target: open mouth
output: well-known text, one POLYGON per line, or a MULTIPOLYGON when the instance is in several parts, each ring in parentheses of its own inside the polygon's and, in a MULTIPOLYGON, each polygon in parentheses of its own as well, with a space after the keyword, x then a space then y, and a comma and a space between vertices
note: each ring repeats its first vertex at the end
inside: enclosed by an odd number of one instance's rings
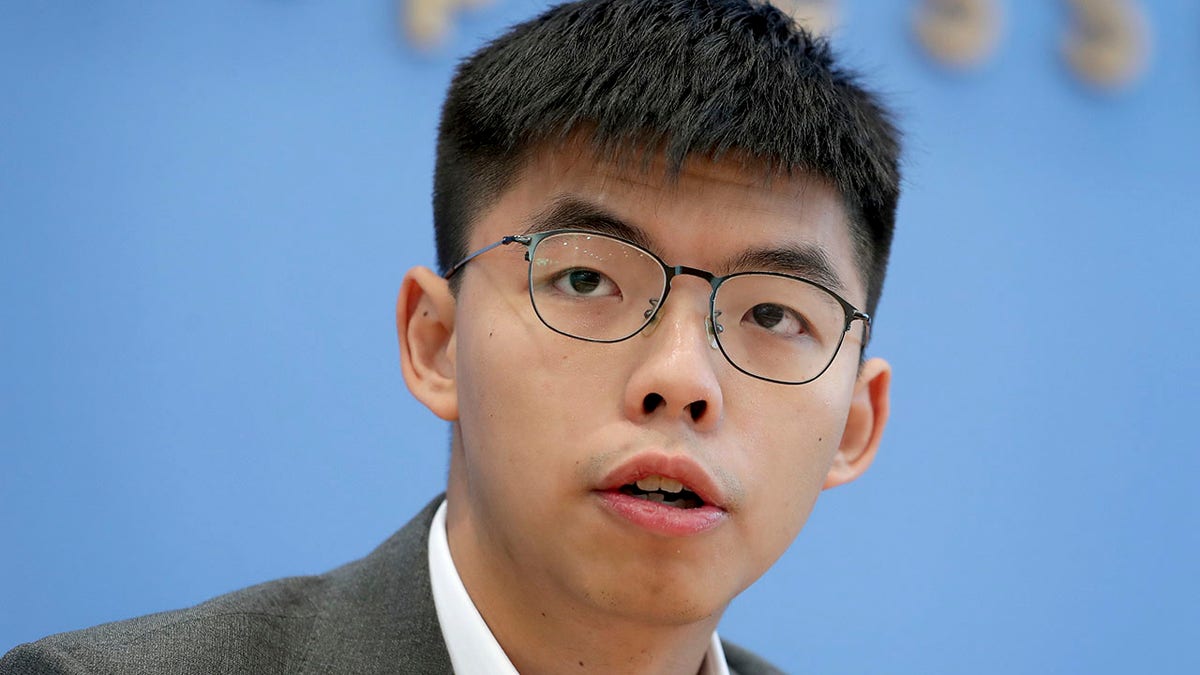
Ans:
POLYGON ((679 480, 658 476, 648 476, 637 481, 620 487, 619 491, 623 494, 681 509, 694 509, 704 506, 705 502, 695 493, 685 488, 679 480))

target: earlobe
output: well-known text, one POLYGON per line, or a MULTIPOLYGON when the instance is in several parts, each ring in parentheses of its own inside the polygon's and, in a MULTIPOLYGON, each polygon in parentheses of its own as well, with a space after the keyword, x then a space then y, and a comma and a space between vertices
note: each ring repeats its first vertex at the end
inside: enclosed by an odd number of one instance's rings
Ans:
POLYGON ((823 490, 850 482, 863 474, 874 460, 889 413, 889 394, 891 375, 891 366, 884 359, 872 358, 863 364, 857 380, 841 443, 825 481, 823 490))
POLYGON ((457 394, 455 375, 455 344, 454 321, 455 301, 447 281, 428 268, 416 266, 405 275, 396 303, 396 322, 403 376, 410 392, 437 416, 448 421, 455 421, 458 417, 457 394))

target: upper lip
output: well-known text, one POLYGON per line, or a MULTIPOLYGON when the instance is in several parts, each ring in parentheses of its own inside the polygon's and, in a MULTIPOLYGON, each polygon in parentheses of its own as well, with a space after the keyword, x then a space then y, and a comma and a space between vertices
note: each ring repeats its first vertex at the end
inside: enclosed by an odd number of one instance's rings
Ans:
POLYGON ((642 452, 623 462, 611 471, 601 480, 599 490, 615 490, 644 478, 655 475, 677 480, 683 484, 684 488, 694 493, 707 505, 725 509, 726 496, 709 473, 698 463, 687 455, 671 454, 660 452, 642 452))

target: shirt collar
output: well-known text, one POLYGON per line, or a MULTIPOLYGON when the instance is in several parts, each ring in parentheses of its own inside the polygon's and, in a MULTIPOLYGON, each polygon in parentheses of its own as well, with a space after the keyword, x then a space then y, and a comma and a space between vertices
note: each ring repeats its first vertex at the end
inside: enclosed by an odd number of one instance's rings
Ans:
MULTIPOLYGON (((428 555, 432 593, 438 619, 453 668, 456 673, 488 673, 498 675, 518 675, 517 671, 498 643, 467 593, 451 556, 446 533, 446 502, 442 501, 436 512, 430 528, 428 555)), ((714 631, 699 675, 730 675, 718 634, 714 631)))

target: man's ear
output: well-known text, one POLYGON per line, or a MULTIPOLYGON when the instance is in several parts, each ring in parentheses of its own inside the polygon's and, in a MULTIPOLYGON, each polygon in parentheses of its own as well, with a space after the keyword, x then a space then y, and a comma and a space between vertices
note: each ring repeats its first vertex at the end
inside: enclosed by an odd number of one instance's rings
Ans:
POLYGON ((410 392, 437 416, 448 421, 457 421, 458 409, 455 375, 455 300, 450 290, 448 281, 426 267, 414 267, 405 276, 397 299, 396 322, 403 376, 410 392))
POLYGON ((889 394, 891 375, 891 366, 881 358, 873 358, 866 361, 860 369, 840 446, 825 480, 823 490, 850 482, 863 474, 874 460, 889 413, 889 394))

